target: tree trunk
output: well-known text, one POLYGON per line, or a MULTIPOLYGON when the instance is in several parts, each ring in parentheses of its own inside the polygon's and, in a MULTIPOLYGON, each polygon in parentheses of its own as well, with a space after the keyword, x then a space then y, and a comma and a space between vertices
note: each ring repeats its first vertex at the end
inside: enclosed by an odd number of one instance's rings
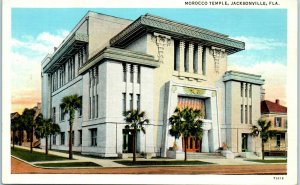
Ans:
POLYGON ((14 148, 15 145, 15 131, 13 131, 12 139, 13 145, 13 150, 15 147, 14 148))
POLYGON ((185 147, 185 154, 184 161, 187 161, 187 146, 188 138, 186 137, 184 137, 185 144, 184 149, 185 147))
POLYGON ((136 162, 136 132, 134 129, 133 133, 134 131, 133 136, 133 162, 136 162))
POLYGON ((262 139, 262 160, 264 160, 264 143, 262 139))
POLYGON ((49 138, 49 148, 51 151, 52 147, 52 141, 51 136, 53 135, 50 135, 49 138))
POLYGON ((30 142, 30 151, 32 154, 33 148, 33 129, 32 127, 31 133, 30 137, 31 135, 30 142))
POLYGON ((47 156, 48 154, 48 136, 45 137, 46 141, 45 152, 47 156))
POLYGON ((72 151, 72 121, 70 124, 70 129, 69 133, 70 131, 69 136, 69 159, 72 159, 73 158, 72 151))

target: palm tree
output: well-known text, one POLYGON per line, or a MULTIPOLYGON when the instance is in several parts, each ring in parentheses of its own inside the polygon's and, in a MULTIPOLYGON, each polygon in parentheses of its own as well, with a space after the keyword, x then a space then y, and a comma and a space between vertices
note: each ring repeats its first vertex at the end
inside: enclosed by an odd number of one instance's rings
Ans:
POLYGON ((184 159, 186 162, 187 158, 187 149, 188 137, 192 137, 196 138, 200 140, 202 137, 203 132, 202 125, 202 120, 203 116, 201 110, 191 108, 187 107, 181 109, 177 107, 174 112, 174 113, 169 119, 170 125, 171 123, 171 127, 169 131, 170 135, 174 136, 175 140, 181 136, 183 136, 184 141, 185 143, 184 147, 185 157, 184 159))
POLYGON ((35 127, 36 127, 34 117, 36 112, 35 109, 31 108, 32 109, 25 108, 22 114, 22 119, 25 125, 25 127, 26 133, 30 135, 30 151, 32 154, 33 144, 33 135, 35 127))
POLYGON ((20 115, 18 114, 16 115, 11 119, 11 123, 12 137, 13 148, 14 150, 15 142, 16 142, 15 139, 16 135, 15 137, 17 131, 18 131, 20 123, 20 115))
POLYGON ((262 154, 262 158, 264 161, 264 143, 265 143, 271 138, 275 135, 275 132, 271 130, 269 130, 271 126, 271 121, 267 121, 263 119, 259 119, 257 123, 257 125, 253 125, 251 129, 253 131, 250 134, 251 136, 256 137, 260 136, 261 140, 262 154))
POLYGON ((139 128, 145 135, 146 132, 144 127, 143 126, 144 124, 148 124, 149 123, 149 119, 146 119, 146 114, 144 111, 134 110, 128 110, 123 113, 124 119, 128 125, 125 126, 125 130, 127 133, 131 133, 133 136, 133 162, 137 161, 136 160, 136 142, 137 132, 139 128))
POLYGON ((62 99, 62 104, 61 106, 64 112, 65 113, 69 113, 69 148, 69 159, 71 159, 73 158, 72 151, 72 129, 74 121, 75 111, 79 109, 81 106, 81 97, 80 99, 76 93, 75 95, 73 95, 67 96, 62 99))
POLYGON ((45 151, 46 156, 48 153, 48 137, 53 134, 60 132, 60 128, 58 124, 52 123, 52 120, 50 119, 44 119, 42 114, 40 113, 35 119, 37 126, 35 130, 35 134, 37 138, 45 138, 46 142, 45 151))

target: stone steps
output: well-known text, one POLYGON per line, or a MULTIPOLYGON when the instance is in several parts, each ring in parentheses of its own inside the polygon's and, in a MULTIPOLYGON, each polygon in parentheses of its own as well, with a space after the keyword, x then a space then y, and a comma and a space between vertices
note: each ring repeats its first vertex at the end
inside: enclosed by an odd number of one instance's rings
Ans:
POLYGON ((224 159, 226 158, 219 153, 187 153, 187 158, 190 159, 224 159))

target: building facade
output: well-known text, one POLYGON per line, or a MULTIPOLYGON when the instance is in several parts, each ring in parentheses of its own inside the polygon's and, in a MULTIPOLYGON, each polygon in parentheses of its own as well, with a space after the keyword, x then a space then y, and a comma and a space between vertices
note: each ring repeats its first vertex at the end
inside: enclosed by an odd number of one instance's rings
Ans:
MULTIPOLYGON (((60 106, 62 97, 77 93, 82 99, 82 108, 76 113, 74 127, 73 139, 74 150, 87 154, 98 155, 106 157, 115 157, 123 153, 132 153, 132 136, 123 132, 125 124, 122 112, 129 109, 139 109, 145 111, 150 122, 146 127, 146 134, 139 132, 137 138, 137 151, 155 156, 166 156, 168 149, 174 145, 174 138, 169 135, 169 127, 168 119, 173 113, 177 106, 181 107, 188 106, 201 109, 205 115, 203 121, 203 137, 201 141, 190 138, 187 144, 190 152, 214 152, 225 142, 234 153, 259 151, 260 144, 248 135, 252 124, 260 118, 260 88, 264 82, 260 76, 233 71, 227 71, 227 56, 245 49, 245 43, 230 38, 226 35, 193 26, 180 23, 148 14, 144 15, 133 21, 92 12, 88 12, 56 50, 42 61, 42 102, 43 114, 47 117, 52 117, 54 121, 60 125, 62 133, 52 137, 52 148, 64 150, 68 150, 68 115, 64 115, 60 106), (246 136, 247 146, 242 145, 246 136)), ((182 151, 183 142, 179 138, 177 145, 182 151)))
POLYGON ((287 146, 288 148, 287 141, 287 107, 280 105, 280 102, 277 98, 274 103, 268 100, 263 100, 261 103, 261 109, 262 119, 266 120, 271 122, 271 126, 270 130, 275 131, 275 133, 274 137, 270 138, 268 142, 264 144, 264 150, 266 155, 269 156, 286 156, 287 154, 287 146))

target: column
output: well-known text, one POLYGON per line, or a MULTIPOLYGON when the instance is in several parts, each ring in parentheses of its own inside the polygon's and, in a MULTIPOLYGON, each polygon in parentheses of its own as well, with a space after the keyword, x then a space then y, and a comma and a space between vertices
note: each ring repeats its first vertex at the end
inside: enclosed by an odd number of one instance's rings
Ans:
POLYGON ((202 144, 202 152, 209 152, 209 148, 208 137, 208 130, 203 129, 202 144))
POLYGON ((194 45, 193 43, 189 43, 188 54, 188 64, 189 62, 188 67, 188 72, 190 73, 194 73, 194 69, 193 65, 194 61, 193 63, 194 49, 194 45))
POLYGON ((201 68, 203 68, 202 64, 202 60, 203 48, 201 45, 198 45, 197 51, 198 50, 197 54, 199 54, 195 57, 197 57, 198 70, 198 74, 202 75, 203 73, 203 69, 201 68))
POLYGON ((185 55, 184 57, 185 49, 185 45, 184 41, 180 41, 179 48, 179 61, 180 65, 179 66, 179 70, 180 72, 184 72, 185 71, 184 68, 184 63, 185 55))

